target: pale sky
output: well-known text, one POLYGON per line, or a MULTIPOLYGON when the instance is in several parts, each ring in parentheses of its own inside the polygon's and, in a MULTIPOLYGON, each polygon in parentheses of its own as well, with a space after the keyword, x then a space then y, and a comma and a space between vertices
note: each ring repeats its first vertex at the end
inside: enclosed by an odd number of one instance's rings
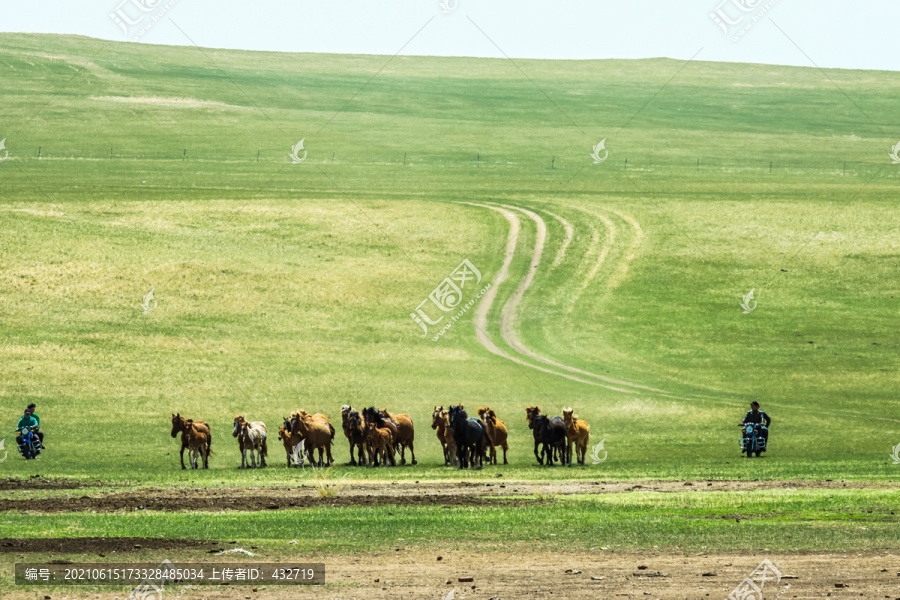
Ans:
POLYGON ((590 0, 445 0, 446 14, 438 0, 143 0, 0 0, 0 31, 78 34, 118 41, 133 39, 161 11, 166 12, 140 38, 141 43, 183 45, 194 43, 206 47, 307 52, 496 57, 578 59, 666 57, 684 59, 777 64, 900 71, 900 50, 896 33, 900 17, 900 3, 896 0, 868 0, 852 3, 829 0, 590 0), (120 21, 132 21, 127 35, 109 15, 118 11, 120 21), (710 16, 718 10, 728 35, 710 16), (735 38, 746 25, 752 25, 735 42, 735 38))

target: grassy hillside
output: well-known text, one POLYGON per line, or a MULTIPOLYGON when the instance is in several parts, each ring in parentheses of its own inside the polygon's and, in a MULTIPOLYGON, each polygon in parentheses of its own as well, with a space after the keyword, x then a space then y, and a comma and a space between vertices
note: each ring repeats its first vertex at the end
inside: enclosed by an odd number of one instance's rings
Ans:
MULTIPOLYGON (((274 426, 299 406, 338 417, 341 404, 384 406, 414 416, 421 468, 378 472, 377 477, 441 477, 440 450, 428 426, 434 405, 493 406, 510 427, 513 467, 503 472, 531 477, 897 477, 888 452, 899 442, 897 308, 900 249, 896 211, 898 172, 887 155, 900 134, 899 74, 660 60, 571 62, 262 53, 116 43, 69 36, 0 34, 4 97, 0 133, 10 157, 0 164, 0 409, 11 429, 23 406, 37 401, 50 449, 37 464, 8 459, 0 472, 153 481, 223 482, 238 477, 230 421, 239 411, 274 426), (477 340, 469 315, 436 343, 424 336, 408 315, 466 257, 491 281, 502 266, 509 225, 500 213, 459 202, 507 204, 538 212, 549 229, 542 263, 518 310, 517 332, 528 347, 574 368, 662 390, 624 393, 542 372, 491 354, 477 340), (604 440, 609 459, 585 470, 539 471, 534 464, 523 407, 537 403, 550 413, 572 404, 592 426, 592 444, 604 440), (176 410, 211 422, 215 439, 211 473, 181 474, 167 420, 176 410), (772 450, 764 460, 740 462, 735 425, 754 398, 773 416, 772 450), (609 159, 593 166, 590 149, 605 137, 609 159), (287 153, 303 138, 308 159, 294 166, 287 153), (745 316, 738 303, 753 288, 760 305, 745 316), (152 287, 158 305, 147 315, 138 305, 152 287), (557 266, 567 232, 557 215, 573 226, 574 234, 557 266)), ((486 332, 507 354, 516 355, 499 330, 500 311, 528 270, 538 230, 520 213, 522 228, 508 282, 499 288, 486 332)), ((260 483, 296 476, 274 470, 239 476, 260 483)), ((271 440, 271 463, 281 465, 280 448, 271 440)), ((342 439, 335 457, 348 459, 342 439)))

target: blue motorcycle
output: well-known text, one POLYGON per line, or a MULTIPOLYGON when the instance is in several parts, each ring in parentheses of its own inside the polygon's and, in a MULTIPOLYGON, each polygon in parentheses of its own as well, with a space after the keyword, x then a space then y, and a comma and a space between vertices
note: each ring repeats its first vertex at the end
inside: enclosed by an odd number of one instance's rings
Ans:
POLYGON ((21 440, 18 445, 19 453, 27 460, 35 458, 40 454, 41 442, 36 432, 38 428, 33 426, 24 428, 21 432, 21 440))
POLYGON ((767 446, 767 440, 763 433, 764 429, 767 434, 767 429, 765 425, 749 423, 741 425, 742 431, 742 436, 740 440, 740 445, 742 454, 746 452, 747 457, 750 458, 755 454, 758 458, 767 446))

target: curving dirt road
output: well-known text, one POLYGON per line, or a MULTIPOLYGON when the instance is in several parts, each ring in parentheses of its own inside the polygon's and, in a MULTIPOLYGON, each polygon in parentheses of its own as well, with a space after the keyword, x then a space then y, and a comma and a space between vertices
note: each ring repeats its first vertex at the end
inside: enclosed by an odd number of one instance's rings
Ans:
MULTIPOLYGON (((499 206, 485 204, 463 203, 500 212, 510 224, 503 265, 492 283, 492 287, 483 298, 476 311, 475 323, 477 340, 490 352, 524 366, 578 382, 624 393, 635 394, 641 391, 653 392, 671 398, 677 398, 659 389, 609 377, 564 364, 542 355, 527 347, 521 340, 516 329, 518 322, 518 309, 526 293, 531 286, 540 267, 547 238, 547 225, 537 213, 521 207, 505 205, 499 206), (529 217, 535 223, 536 233, 529 271, 501 310, 499 325, 502 339, 518 354, 544 364, 580 376, 577 377, 529 363, 505 352, 487 335, 488 315, 501 285, 509 278, 509 267, 514 257, 518 238, 522 228, 518 217, 512 210, 517 211, 529 217), (588 377, 599 381, 586 380, 582 377, 588 377)), ((589 271, 579 293, 588 287, 606 260, 615 238, 615 225, 609 218, 596 216, 602 219, 609 232, 596 261, 589 271)), ((632 241, 625 257, 626 262, 633 257, 643 235, 632 241)), ((640 232, 639 225, 630 216, 622 215, 622 219, 631 220, 640 232)), ((627 270, 627 265, 623 269, 619 266, 622 278, 627 270)))

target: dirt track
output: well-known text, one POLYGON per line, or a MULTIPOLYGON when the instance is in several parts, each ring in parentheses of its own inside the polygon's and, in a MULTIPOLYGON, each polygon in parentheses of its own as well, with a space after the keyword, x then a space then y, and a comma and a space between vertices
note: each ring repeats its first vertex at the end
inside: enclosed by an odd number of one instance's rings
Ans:
MULTIPOLYGON (((496 477, 492 482, 438 482, 416 483, 399 482, 381 483, 343 481, 334 497, 321 497, 312 486, 272 487, 183 488, 147 488, 118 492, 98 492, 87 489, 63 497, 39 498, 12 497, 0 498, 0 511, 16 511, 46 513, 81 511, 104 512, 144 510, 181 511, 252 511, 354 506, 367 507, 388 505, 476 507, 481 506, 526 506, 548 501, 520 496, 546 496, 555 495, 654 492, 669 493, 766 490, 771 489, 834 489, 867 488, 897 489, 898 485, 888 482, 754 481, 670 481, 614 482, 599 481, 561 482, 506 481, 496 477)), ((77 489, 72 482, 64 481, 54 488, 54 480, 44 480, 31 489, 77 489)), ((24 483, 16 489, 28 489, 30 485, 24 483)))
MULTIPOLYGON (((682 599, 724 599, 767 558, 781 574, 781 582, 769 581, 763 589, 765 600, 797 598, 801 599, 900 598, 900 557, 886 552, 861 554, 853 553, 753 554, 747 553, 699 554, 621 553, 598 549, 592 552, 553 554, 511 550, 482 554, 455 552, 412 552, 399 546, 371 556, 298 556, 298 561, 314 560, 326 563, 326 585, 275 590, 264 586, 253 592, 251 586, 195 586, 185 591, 183 586, 171 586, 171 599, 182 591, 181 599, 236 600, 282 600, 299 598, 358 599, 406 598, 442 600, 454 589, 455 600, 531 598, 590 600, 613 598, 682 599)), ((127 590, 102 594, 82 592, 82 587, 53 591, 51 600, 71 600, 84 598, 110 600, 127 598, 127 590)), ((4 594, 4 600, 31 600, 42 597, 35 588, 4 594)), ((254 559, 265 563, 266 557, 259 554, 254 559)), ((204 558, 194 558, 190 561, 210 560, 204 551, 204 558)))

